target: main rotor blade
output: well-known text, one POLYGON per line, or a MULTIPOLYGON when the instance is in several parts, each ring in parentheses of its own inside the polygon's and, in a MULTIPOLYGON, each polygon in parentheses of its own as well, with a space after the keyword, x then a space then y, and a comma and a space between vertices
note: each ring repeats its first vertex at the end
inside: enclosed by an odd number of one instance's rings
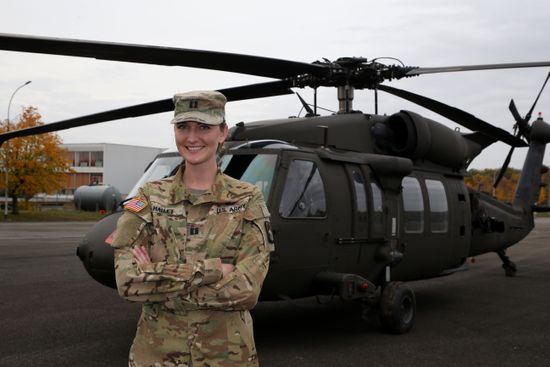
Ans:
POLYGON ((87 57, 106 60, 174 66, 182 66, 216 70, 247 74, 281 79, 306 73, 321 76, 328 74, 326 67, 320 65, 263 57, 221 52, 165 47, 68 39, 41 37, 7 34, 0 34, 0 50, 5 50, 59 55, 87 57))
MULTIPOLYGON (((102 112, 43 125, 19 130, 16 130, 0 134, 0 146, 6 141, 13 138, 64 130, 76 127, 133 117, 137 117, 171 111, 175 108, 171 98, 102 112)), ((270 82, 218 90, 227 97, 228 102, 257 98, 290 94, 294 93, 288 87, 288 83, 281 81, 270 82)))
POLYGON ((447 118, 473 131, 478 131, 513 146, 520 147, 528 146, 524 141, 510 134, 504 130, 496 127, 464 111, 429 98, 415 94, 410 92, 385 85, 379 85, 378 88, 379 89, 402 98, 426 108, 447 118))
POLYGON ((517 68, 524 68, 543 67, 550 66, 550 61, 543 61, 541 62, 534 62, 512 63, 493 64, 471 65, 458 66, 438 67, 433 67, 427 68, 421 67, 415 68, 405 73, 405 76, 414 76, 423 74, 440 73, 454 72, 465 71, 488 70, 502 69, 517 68))

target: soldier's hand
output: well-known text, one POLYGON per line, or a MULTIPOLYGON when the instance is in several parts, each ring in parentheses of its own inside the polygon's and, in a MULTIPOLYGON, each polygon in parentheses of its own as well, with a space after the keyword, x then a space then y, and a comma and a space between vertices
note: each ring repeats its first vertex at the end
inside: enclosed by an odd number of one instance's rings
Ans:
POLYGON ((147 251, 145 247, 141 246, 132 249, 132 253, 138 265, 142 266, 151 263, 151 260, 147 251))
POLYGON ((232 272, 233 272, 234 268, 235 268, 234 265, 230 264, 226 264, 222 263, 222 269, 223 275, 224 277, 228 275, 232 272))

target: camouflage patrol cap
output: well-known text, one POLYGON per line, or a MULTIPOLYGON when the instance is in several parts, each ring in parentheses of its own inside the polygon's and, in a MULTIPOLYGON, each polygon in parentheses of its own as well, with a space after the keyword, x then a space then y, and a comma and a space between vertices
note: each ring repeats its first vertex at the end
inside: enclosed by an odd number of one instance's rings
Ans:
POLYGON ((181 122, 192 121, 210 125, 219 125, 225 121, 225 111, 224 107, 227 101, 226 97, 222 93, 215 91, 191 91, 193 92, 179 93, 174 95, 173 100, 175 108, 174 117, 171 122, 173 125, 181 122))

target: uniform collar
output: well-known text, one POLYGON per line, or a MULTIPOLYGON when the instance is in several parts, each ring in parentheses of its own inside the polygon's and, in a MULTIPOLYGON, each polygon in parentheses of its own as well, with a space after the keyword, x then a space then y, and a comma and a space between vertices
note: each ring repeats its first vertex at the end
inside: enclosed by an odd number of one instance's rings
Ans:
POLYGON ((194 205, 208 202, 225 203, 231 203, 236 201, 233 194, 229 189, 224 174, 218 169, 215 179, 214 184, 201 195, 193 202, 192 197, 188 191, 183 181, 183 176, 185 169, 185 165, 182 164, 175 175, 169 189, 169 195, 171 204, 175 204, 187 199, 194 205))

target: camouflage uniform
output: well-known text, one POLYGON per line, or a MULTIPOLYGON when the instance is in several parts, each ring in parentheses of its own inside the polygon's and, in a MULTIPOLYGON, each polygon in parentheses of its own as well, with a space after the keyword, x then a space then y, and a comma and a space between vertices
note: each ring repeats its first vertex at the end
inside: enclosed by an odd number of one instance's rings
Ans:
POLYGON ((183 167, 174 177, 145 184, 134 201, 139 204, 137 208, 126 205, 126 211, 119 220, 116 235, 112 245, 115 249, 115 267, 118 291, 121 296, 130 301, 144 303, 135 339, 130 351, 129 366, 258 366, 250 310, 255 306, 269 265, 269 252, 274 248, 269 225, 269 215, 261 193, 257 187, 231 178, 219 172, 211 189, 199 195, 192 195, 183 183, 183 167), (146 246, 153 263, 144 266, 137 265, 131 251, 134 246, 146 246), (228 276, 223 277, 221 263, 234 264, 236 269, 228 276))

